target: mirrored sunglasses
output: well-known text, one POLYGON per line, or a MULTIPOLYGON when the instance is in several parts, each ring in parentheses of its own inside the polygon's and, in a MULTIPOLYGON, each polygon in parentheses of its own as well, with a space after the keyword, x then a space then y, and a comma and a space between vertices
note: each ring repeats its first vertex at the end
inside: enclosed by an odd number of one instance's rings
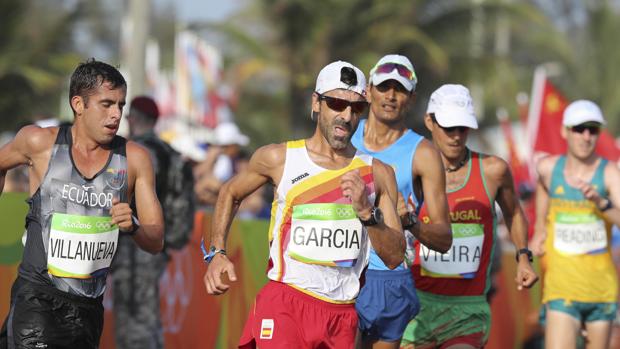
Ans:
POLYGON ((394 63, 387 63, 380 65, 376 68, 374 73, 379 74, 377 73, 386 74, 390 73, 396 69, 399 75, 409 80, 414 80, 415 74, 405 66, 400 64, 394 63))

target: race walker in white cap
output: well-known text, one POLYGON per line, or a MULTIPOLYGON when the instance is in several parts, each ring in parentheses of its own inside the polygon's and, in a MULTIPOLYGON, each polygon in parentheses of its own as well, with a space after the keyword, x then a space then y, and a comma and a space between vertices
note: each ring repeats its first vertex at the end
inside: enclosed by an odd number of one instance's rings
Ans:
POLYGON ((536 165, 539 176, 536 194, 536 222, 532 248, 536 255, 544 255, 546 260, 541 315, 545 325, 545 348, 575 348, 581 330, 584 326, 587 333, 587 348, 609 348, 612 324, 617 312, 618 284, 616 268, 611 253, 611 228, 613 224, 620 225, 620 185, 620 172, 615 164, 597 155, 595 151, 601 128, 605 123, 601 110, 594 102, 579 99, 571 104, 564 110, 561 134, 567 143, 567 151, 565 155, 545 157, 536 165))
POLYGON ((399 213, 403 227, 407 233, 408 243, 411 247, 409 260, 391 271, 371 248, 369 267, 365 274, 365 283, 356 302, 356 308, 359 318, 359 327, 364 347, 398 348, 404 331, 407 325, 419 311, 419 304, 409 266, 415 257, 413 242, 415 238, 440 251, 447 251, 452 245, 443 171, 440 155, 431 143, 407 127, 405 118, 415 99, 416 75, 412 64, 406 56, 391 54, 380 59, 370 73, 369 95, 370 107, 368 119, 362 120, 351 142, 355 147, 392 166, 395 171, 400 200, 399 213), (417 222, 416 217, 422 205, 423 198, 433 220, 431 224, 417 222))
MULTIPOLYGON (((448 348, 454 346, 462 348, 483 348, 489 336, 491 315, 487 297, 491 282, 489 278, 496 237, 495 203, 499 204, 516 250, 517 267, 515 280, 519 290, 531 287, 538 278, 531 266, 532 254, 527 248, 527 222, 519 201, 508 164, 498 157, 479 153, 469 150, 466 145, 469 130, 478 128, 472 100, 468 89, 461 85, 443 85, 431 95, 425 118, 425 125, 432 135, 434 144, 440 151, 445 170, 446 188, 452 226, 453 242, 449 252, 442 254, 433 251, 421 241, 417 249, 419 253, 413 269, 421 310, 417 317, 407 326, 401 347, 406 348, 413 345, 417 348, 448 348)), ((431 223, 433 219, 429 214, 428 206, 423 206, 419 216, 421 222, 431 223)))
POLYGON ((226 239, 229 227, 240 201, 269 181, 276 187, 269 234, 269 265, 267 275, 270 281, 259 293, 249 315, 239 346, 245 348, 353 348, 357 329, 357 315, 353 304, 359 292, 361 272, 367 266, 370 243, 385 264, 391 268, 401 265, 405 251, 405 242, 396 211, 396 185, 392 169, 371 156, 357 151, 350 143, 350 139, 367 107, 365 78, 361 71, 349 63, 340 61, 329 64, 320 71, 312 98, 312 111, 317 117, 316 130, 311 138, 263 146, 253 154, 247 170, 235 176, 221 188, 215 209, 210 246, 204 257, 209 264, 204 280, 207 292, 216 295, 226 292, 231 287, 220 279, 225 272, 232 282, 237 278, 233 265, 226 255, 226 239))

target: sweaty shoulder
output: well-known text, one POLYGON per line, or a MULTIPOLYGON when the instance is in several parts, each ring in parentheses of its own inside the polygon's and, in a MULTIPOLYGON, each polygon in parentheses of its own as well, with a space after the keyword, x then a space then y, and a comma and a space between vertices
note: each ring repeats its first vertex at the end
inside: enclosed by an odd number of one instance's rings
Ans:
POLYGON ((507 162, 503 159, 494 155, 480 154, 480 156, 482 159, 482 166, 485 177, 496 182, 500 182, 505 176, 509 174, 510 168, 507 162))
POLYGON ((263 175, 271 178, 277 184, 281 176, 283 167, 286 157, 286 143, 280 143, 278 144, 271 144, 260 147, 255 151, 250 160, 249 169, 263 175))
POLYGON ((134 141, 128 140, 126 146, 127 157, 129 162, 136 161, 142 161, 145 157, 150 159, 148 149, 144 146, 134 141))
POLYGON ((414 155, 413 164, 413 173, 415 177, 419 176, 440 174, 443 175, 443 164, 438 150, 429 140, 423 139, 418 146, 414 155))
POLYGON ((604 177, 606 182, 615 184, 620 182, 620 169, 617 163, 616 163, 612 161, 608 161, 604 170, 604 177))
POLYGON ((538 175, 544 177, 542 178, 547 178, 551 176, 551 173, 559 157, 558 155, 553 155, 555 156, 546 156, 538 160, 537 165, 536 163, 536 168, 538 175))
POLYGON ((22 128, 15 137, 15 143, 18 144, 26 156, 31 156, 51 149, 57 137, 59 129, 58 127, 52 127, 42 128, 36 125, 29 125, 22 128))

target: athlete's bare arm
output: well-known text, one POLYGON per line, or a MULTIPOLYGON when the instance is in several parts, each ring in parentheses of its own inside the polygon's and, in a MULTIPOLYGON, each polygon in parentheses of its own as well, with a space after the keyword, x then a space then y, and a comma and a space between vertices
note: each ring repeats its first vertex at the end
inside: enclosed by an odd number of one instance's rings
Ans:
POLYGON ((343 195, 350 198, 353 208, 361 220, 370 220, 373 206, 378 207, 384 215, 382 223, 366 227, 373 247, 378 255, 389 269, 394 269, 403 262, 405 250, 405 241, 400 222, 396 209, 397 197, 396 180, 392 169, 377 159, 373 159, 373 177, 375 188, 376 200, 374 204, 368 200, 365 184, 361 178, 358 170, 350 171, 341 177, 341 187, 343 195))
POLYGON ((31 196, 37 190, 47 169, 50 156, 57 133, 59 128, 41 128, 34 125, 30 125, 22 128, 11 141, 0 148, 0 174, 2 185, 0 185, 0 195, 2 191, 4 179, 7 170, 14 168, 21 165, 26 165, 30 166, 29 174, 30 190, 31 196))
POLYGON ((424 223, 416 224, 412 230, 413 235, 422 243, 429 248, 442 253, 448 252, 452 245, 452 234, 450 225, 449 208, 446 195, 446 191, 445 174, 441 156, 436 148, 426 139, 419 144, 414 157, 413 166, 413 178, 420 177, 421 179, 424 198, 424 205, 426 205, 428 213, 430 219, 430 223, 424 223))
MULTIPOLYGON (((127 160, 129 171, 129 184, 130 198, 132 191, 136 206, 138 219, 140 223, 140 227, 134 236, 134 240, 141 249, 154 254, 160 252, 163 248, 163 216, 161 206, 155 190, 155 177, 151 158, 147 149, 131 141, 127 141, 127 160)), ((131 219, 131 209, 128 203, 121 203, 115 200, 111 211, 113 223, 118 224, 120 230, 130 230, 133 226, 131 219)))
MULTIPOLYGON (((607 204, 606 200, 611 200, 612 208, 605 210, 604 215, 609 221, 616 225, 620 226, 620 171, 615 163, 609 162, 604 170, 605 186, 609 195, 605 198, 598 197, 598 200, 594 202, 599 208, 603 208, 607 204)), ((592 193, 592 197, 596 200, 596 196, 592 193)), ((587 194, 585 198, 588 198, 587 194)))
MULTIPOLYGON (((286 143, 263 146, 253 154, 246 170, 236 175, 223 185, 219 193, 213 216, 210 245, 218 249, 225 249, 229 229, 241 201, 269 181, 275 185, 280 181, 286 154, 286 143)), ((208 266, 204 278, 204 282, 208 293, 214 295, 222 294, 228 290, 230 286, 221 281, 221 274, 226 273, 231 281, 236 281, 234 266, 226 256, 218 253, 213 258, 208 266)), ((207 235, 205 232, 205 241, 209 240, 207 235)))
POLYGON ((545 252, 544 245, 547 235, 546 227, 549 202, 549 194, 548 189, 550 185, 552 169, 556 162, 558 157, 547 157, 539 160, 537 167, 538 179, 536 189, 536 220, 534 228, 534 235, 530 244, 530 248, 535 255, 542 256, 545 252))
MULTIPOLYGON (((494 196, 501 209, 512 240, 517 250, 525 248, 528 246, 527 236, 528 232, 528 223, 519 201, 515 188, 512 175, 508 164, 503 160, 494 156, 488 156, 483 159, 483 168, 489 191, 494 196)), ((518 263, 516 280, 519 290, 524 287, 529 288, 534 285, 538 278, 529 261, 528 256, 524 254, 520 254, 518 263)))

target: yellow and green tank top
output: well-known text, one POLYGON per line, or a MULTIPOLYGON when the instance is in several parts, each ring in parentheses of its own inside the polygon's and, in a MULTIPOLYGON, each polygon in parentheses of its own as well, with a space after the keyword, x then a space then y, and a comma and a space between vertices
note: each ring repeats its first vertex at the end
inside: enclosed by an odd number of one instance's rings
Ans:
MULTIPOLYGON (((610 248, 611 236, 611 225, 597 208, 594 203, 584 198, 580 190, 568 184, 563 176, 567 157, 560 156, 553 169, 549 191, 550 201, 547 219, 546 260, 547 267, 544 279, 543 302, 560 299, 583 302, 613 302, 617 301, 618 283, 616 269, 612 259, 610 248)), ((590 183, 601 196, 607 196, 604 183, 604 170, 608 160, 601 159, 590 183)))

